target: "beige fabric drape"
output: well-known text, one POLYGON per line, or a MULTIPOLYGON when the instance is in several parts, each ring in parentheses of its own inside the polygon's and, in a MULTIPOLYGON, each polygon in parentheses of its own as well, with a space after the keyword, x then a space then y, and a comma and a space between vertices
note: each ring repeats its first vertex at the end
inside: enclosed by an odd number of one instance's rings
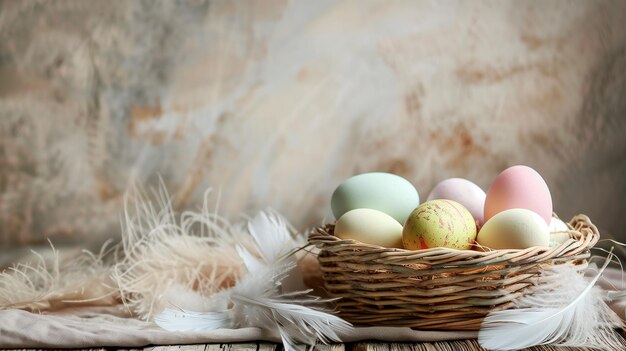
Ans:
MULTIPOLYGON (((58 314, 42 315, 19 310, 0 311, 0 348, 79 348, 104 346, 119 347, 136 347, 154 344, 230 343, 261 340, 266 341, 279 342, 280 338, 277 334, 257 328, 225 329, 202 332, 167 332, 154 324, 122 316, 118 308, 106 309, 89 309, 73 310, 58 314)), ((371 339, 386 341, 432 341, 465 339, 477 337, 475 332, 448 332, 416 331, 406 328, 372 327, 374 328, 357 328, 349 335, 342 335, 342 340, 346 342, 371 339)))
MULTIPOLYGON (((39 314, 18 310, 8 310, 0 311, 0 348, 77 348, 110 346, 115 347, 136 347, 148 345, 210 343, 227 343, 253 341, 266 341, 279 342, 280 338, 277 334, 256 328, 226 329, 188 333, 166 331, 154 324, 128 317, 127 311, 121 306, 61 310, 52 314, 39 314)), ((364 340, 376 340, 397 342, 454 340, 476 338, 477 332, 444 332, 412 330, 408 328, 370 327, 356 328, 348 335, 341 335, 343 342, 350 342, 364 340)), ((626 291, 626 284, 622 279, 621 271, 607 268, 599 284, 605 289, 626 291)), ((626 297, 611 303, 611 307, 622 319, 626 318, 626 297)))

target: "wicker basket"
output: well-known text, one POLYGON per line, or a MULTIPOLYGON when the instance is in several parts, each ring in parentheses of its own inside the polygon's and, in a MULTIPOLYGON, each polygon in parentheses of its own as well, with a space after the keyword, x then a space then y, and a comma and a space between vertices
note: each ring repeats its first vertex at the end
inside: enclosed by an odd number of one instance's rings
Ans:
POLYGON ((530 285, 545 283, 546 278, 541 276, 542 268, 548 265, 570 262, 584 269, 590 256, 590 248, 596 244, 599 238, 598 230, 585 215, 578 215, 571 220, 570 239, 554 248, 536 247, 520 250, 498 250, 485 252, 444 248, 434 248, 415 251, 380 247, 351 240, 342 240, 333 235, 334 225, 317 228, 309 237, 309 242, 321 250, 318 258, 325 282, 325 287, 332 297, 337 297, 337 308, 340 316, 356 325, 400 326, 432 330, 479 330, 482 319, 491 311, 512 308, 513 300, 523 295, 530 285))

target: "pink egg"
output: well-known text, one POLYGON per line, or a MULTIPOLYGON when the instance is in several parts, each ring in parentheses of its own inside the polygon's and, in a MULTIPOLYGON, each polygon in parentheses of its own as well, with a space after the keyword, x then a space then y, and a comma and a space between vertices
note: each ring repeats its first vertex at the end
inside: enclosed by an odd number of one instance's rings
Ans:
POLYGON ((485 221, 487 221, 496 214, 509 209, 518 208, 528 209, 538 214, 549 224, 551 220, 553 209, 551 195, 548 186, 541 176, 533 169, 529 167, 521 165, 517 165, 506 169, 495 178, 487 193, 484 210, 485 221))
POLYGON ((442 181, 434 187, 426 200, 442 199, 446 199, 455 201, 459 203, 469 210, 476 222, 480 225, 483 223, 484 215, 484 209, 486 194, 479 186, 468 180, 460 178, 451 178, 442 181))

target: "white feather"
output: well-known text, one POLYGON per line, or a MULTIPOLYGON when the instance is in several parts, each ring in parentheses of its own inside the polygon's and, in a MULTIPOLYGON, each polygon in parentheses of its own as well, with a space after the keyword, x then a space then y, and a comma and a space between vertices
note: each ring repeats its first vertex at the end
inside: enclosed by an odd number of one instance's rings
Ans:
POLYGON ((69 250, 61 253, 50 243, 50 250, 47 257, 39 253, 32 251, 34 260, 17 264, 4 270, 0 270, 0 310, 7 309, 22 309, 36 312, 40 312, 70 307, 85 306, 103 306, 116 304, 119 294, 113 286, 109 276, 111 267, 103 261, 109 249, 108 242, 104 244, 99 254, 94 254, 88 251, 76 252, 69 250))
POLYGON ((189 211, 185 212, 178 217, 166 190, 163 186, 154 192, 155 202, 139 187, 131 187, 126 195, 122 241, 123 255, 112 269, 112 278, 117 283, 122 301, 134 314, 149 321, 160 311, 171 305, 191 310, 197 308, 197 298, 190 298, 190 295, 207 298, 232 285, 237 278, 244 273, 245 268, 236 251, 236 245, 253 246, 254 242, 248 233, 238 226, 233 225, 216 213, 209 210, 209 198, 210 190, 206 190, 203 208, 199 212, 189 211), (180 300, 195 301, 194 305, 188 305, 180 300))
POLYGON ((176 310, 207 311, 226 310, 228 302, 226 298, 223 297, 221 293, 213 294, 212 298, 208 298, 200 292, 190 289, 186 286, 173 283, 169 288, 164 291, 163 296, 169 305, 175 306, 176 310))
POLYGON ((283 218, 280 214, 271 210, 267 212, 260 212, 249 222, 248 226, 250 235, 255 243, 256 250, 261 253, 255 256, 245 249, 245 246, 238 250, 240 257, 250 272, 257 271, 261 265, 291 265, 294 267, 288 272, 286 272, 286 277, 281 282, 281 289, 283 293, 290 291, 300 291, 308 288, 304 283, 302 273, 297 265, 299 256, 296 255, 297 249, 305 245, 306 239, 305 235, 292 235, 293 229, 283 218), (262 257, 257 259, 258 255, 262 257))
POLYGON ((253 272, 259 270, 264 267, 264 263, 246 249, 240 245, 237 245, 236 248, 237 253, 241 259, 245 266, 248 272, 253 272))
POLYGON ((261 255, 266 264, 270 264, 278 262, 291 252, 298 245, 291 235, 282 217, 274 213, 259 212, 248 224, 248 228, 249 232, 254 239, 261 255))
POLYGON ((285 261, 289 253, 296 249, 298 245, 289 232, 284 220, 278 215, 274 213, 259 212, 248 224, 248 230, 254 241, 254 248, 258 253, 257 255, 253 254, 245 247, 241 245, 237 245, 236 249, 248 272, 254 272, 259 270, 266 266, 279 263, 286 264, 291 264, 295 258, 292 258, 289 263, 285 261))
POLYGON ((252 326, 278 331, 287 351, 302 350, 319 340, 323 342, 340 341, 337 333, 350 331, 352 325, 318 307, 328 301, 306 295, 311 291, 284 292, 281 288, 284 281, 294 274, 296 262, 295 256, 290 254, 300 245, 298 241, 293 239, 284 221, 276 214, 259 213, 249 224, 248 228, 255 244, 253 249, 258 255, 254 254, 241 244, 236 249, 247 270, 246 274, 240 277, 235 286, 222 291, 211 298, 220 300, 210 312, 201 312, 167 309, 157 316, 155 320, 164 329, 175 331, 194 331, 209 330, 221 327, 241 327, 252 326), (227 311, 216 306, 230 306, 227 311))
POLYGON ((283 341, 286 350, 302 350, 307 345, 313 345, 318 340, 327 343, 333 341, 340 342, 339 332, 348 333, 351 329, 351 324, 317 307, 317 305, 327 302, 316 297, 307 296, 308 291, 296 292, 281 294, 278 288, 281 281, 289 270, 290 266, 285 266, 280 271, 273 267, 266 266, 253 274, 247 274, 232 288, 225 290, 221 294, 229 297, 231 308, 225 311, 203 312, 170 309, 166 309, 155 318, 155 322, 164 329, 172 331, 200 331, 231 327, 242 327, 251 326, 278 331, 283 341))
POLYGON ((607 291, 607 296, 609 300, 613 300, 622 299, 626 298, 626 291, 607 291))
POLYGON ((289 265, 278 271, 275 267, 266 266, 253 274, 245 275, 234 287, 221 292, 229 296, 232 308, 226 311, 206 312, 199 312, 169 309, 165 310, 155 318, 155 322, 164 329, 172 331, 200 331, 228 327, 242 327, 251 326, 269 329, 276 329, 281 336, 286 350, 300 350, 307 345, 313 345, 318 339, 323 342, 340 341, 338 332, 348 332, 352 329, 349 323, 315 306, 327 302, 318 298, 307 296, 308 291, 294 292, 283 294, 279 293, 278 286, 289 270, 289 265))
POLYGON ((212 312, 196 312, 167 308, 160 313, 155 319, 155 323, 164 329, 171 331, 198 331, 211 330, 231 327, 231 325, 228 311, 212 312))
POLYGON ((280 329, 285 331, 287 338, 291 344, 297 343, 314 344, 317 339, 327 343, 331 341, 340 341, 337 331, 347 332, 351 329, 351 325, 339 318, 323 311, 314 309, 304 305, 299 305, 288 299, 280 298, 261 298, 253 299, 235 294, 234 299, 266 310, 278 324, 280 329))
POLYGON ((592 347, 607 350, 623 350, 624 340, 613 331, 613 327, 623 325, 619 319, 604 302, 600 291, 593 287, 610 261, 610 256, 595 276, 589 281, 577 272, 577 268, 571 264, 556 265, 547 270, 545 274, 557 276, 550 284, 539 285, 529 294, 517 301, 515 309, 491 312, 484 320, 479 333, 479 342, 481 346, 493 350, 515 350, 542 344, 553 344, 563 346, 592 347))

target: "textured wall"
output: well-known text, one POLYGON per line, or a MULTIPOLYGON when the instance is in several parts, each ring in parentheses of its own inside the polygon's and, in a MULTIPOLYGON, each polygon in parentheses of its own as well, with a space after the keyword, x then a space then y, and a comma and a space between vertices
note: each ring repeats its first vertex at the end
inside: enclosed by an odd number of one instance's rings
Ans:
POLYGON ((57 242, 104 238, 117 235, 123 194, 130 181, 156 186, 161 175, 179 209, 200 204, 206 186, 221 188, 221 211, 232 216, 270 206, 280 211, 300 228, 317 223, 330 214, 328 200, 333 189, 343 178, 358 172, 377 170, 394 172, 409 178, 424 197, 437 181, 450 176, 467 177, 485 188, 496 174, 509 165, 523 163, 539 169, 551 186, 556 209, 564 218, 584 211, 605 230, 625 236, 621 225, 626 209, 626 5, 625 1, 450 1, 440 2, 424 1, 58 1, 0 1, 0 244, 37 243, 50 236, 57 242))

